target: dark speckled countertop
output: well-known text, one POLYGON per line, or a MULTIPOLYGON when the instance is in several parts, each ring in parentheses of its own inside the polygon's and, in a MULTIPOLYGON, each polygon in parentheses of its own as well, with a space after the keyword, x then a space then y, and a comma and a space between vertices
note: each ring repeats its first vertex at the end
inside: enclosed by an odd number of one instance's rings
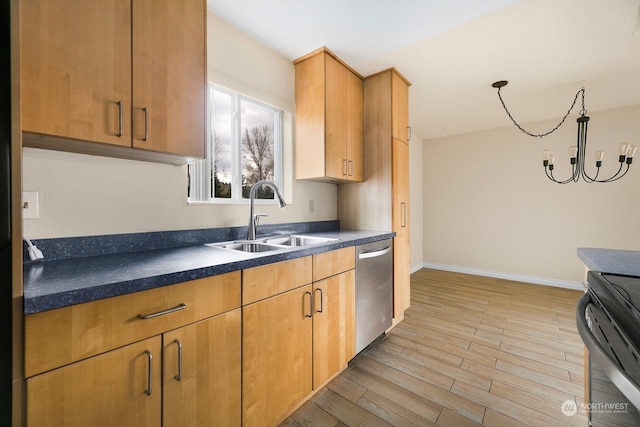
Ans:
POLYGON ((602 272, 640 277, 640 251, 622 250, 595 248, 578 248, 577 253, 578 257, 590 270, 602 272))
MULTIPOLYGON (((327 227, 284 227, 285 232, 339 239, 334 241, 314 245, 281 249, 260 253, 245 253, 222 248, 209 246, 187 239, 186 244, 182 234, 195 232, 172 232, 171 239, 181 240, 184 246, 166 247, 173 245, 153 243, 150 250, 136 250, 128 252, 119 252, 111 245, 105 250, 92 249, 92 245, 96 245, 95 239, 106 240, 105 236, 94 238, 80 238, 84 256, 64 257, 55 246, 63 246, 57 239, 33 242, 45 253, 45 261, 24 263, 24 314, 30 314, 62 307, 206 277, 305 256, 393 237, 395 233, 389 232, 333 229, 337 222, 331 222, 327 227)), ((230 239, 220 238, 230 236, 215 234, 216 238, 208 243, 238 240, 236 235, 230 239)), ((152 233, 134 235, 136 242, 152 233)), ((66 246, 72 246, 79 241, 69 239, 66 246)), ((130 239, 132 235, 123 235, 125 240, 130 239)), ((210 234, 205 239, 214 237, 210 234)))

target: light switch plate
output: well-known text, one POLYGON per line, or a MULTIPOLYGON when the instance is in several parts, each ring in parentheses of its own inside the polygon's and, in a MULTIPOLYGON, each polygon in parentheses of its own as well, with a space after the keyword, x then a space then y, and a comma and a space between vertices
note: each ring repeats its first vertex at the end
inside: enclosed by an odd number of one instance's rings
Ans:
POLYGON ((38 192, 22 192, 22 215, 23 219, 39 219, 39 211, 38 192))

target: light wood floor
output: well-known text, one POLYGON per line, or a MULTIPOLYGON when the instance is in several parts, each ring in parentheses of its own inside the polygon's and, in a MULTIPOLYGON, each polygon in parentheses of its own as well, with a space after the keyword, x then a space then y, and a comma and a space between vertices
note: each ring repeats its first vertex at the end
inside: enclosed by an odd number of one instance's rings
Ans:
POLYGON ((583 345, 575 326, 575 306, 582 292, 469 275, 424 269, 411 276, 411 308, 406 312, 405 319, 386 336, 376 341, 350 362, 349 367, 316 394, 285 421, 282 426, 470 426, 587 426, 586 416, 582 412, 570 417, 562 414, 561 404, 569 399, 578 403, 578 408, 583 400, 583 345))

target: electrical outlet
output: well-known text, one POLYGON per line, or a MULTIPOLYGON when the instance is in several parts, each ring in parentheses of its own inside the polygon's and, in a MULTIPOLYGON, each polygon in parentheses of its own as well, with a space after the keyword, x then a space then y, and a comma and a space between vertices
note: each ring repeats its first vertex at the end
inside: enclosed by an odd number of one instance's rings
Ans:
POLYGON ((22 192, 22 219, 39 219, 39 213, 38 192, 22 192))
POLYGON ((313 200, 308 200, 308 212, 311 213, 315 213, 315 201, 313 200))

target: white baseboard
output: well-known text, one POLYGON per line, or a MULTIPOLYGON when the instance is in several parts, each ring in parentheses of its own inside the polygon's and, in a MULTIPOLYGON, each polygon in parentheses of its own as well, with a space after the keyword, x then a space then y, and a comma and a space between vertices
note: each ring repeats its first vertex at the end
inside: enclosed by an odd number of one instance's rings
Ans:
POLYGON ((582 282, 575 282, 551 279, 525 275, 507 273, 463 267, 440 264, 428 263, 423 263, 422 265, 412 268, 411 273, 414 273, 422 268, 426 268, 483 276, 541 285, 556 287, 583 291, 586 288, 582 282))

